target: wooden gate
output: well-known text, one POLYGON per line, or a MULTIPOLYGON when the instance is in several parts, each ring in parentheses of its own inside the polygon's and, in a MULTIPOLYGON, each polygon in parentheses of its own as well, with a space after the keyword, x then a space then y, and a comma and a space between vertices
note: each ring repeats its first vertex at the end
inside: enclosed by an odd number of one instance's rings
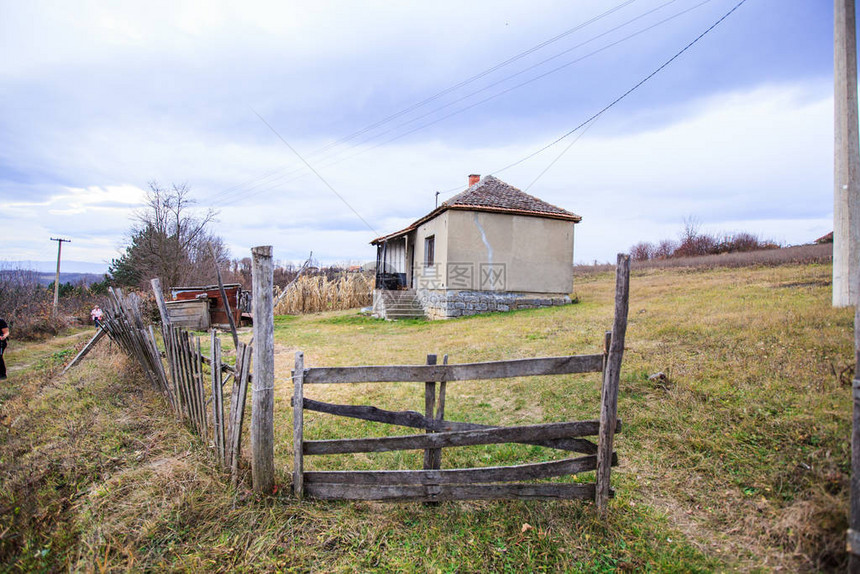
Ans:
POLYGON ((610 467, 618 463, 613 448, 614 433, 621 430, 616 414, 619 377, 626 329, 629 285, 629 257, 619 255, 616 282, 615 315, 612 331, 606 334, 603 353, 465 364, 437 365, 434 356, 428 356, 428 365, 407 365, 304 368, 304 354, 297 352, 294 374, 294 464, 293 487, 298 498, 307 495, 322 499, 403 500, 422 501, 541 498, 594 499, 601 510, 612 493, 610 486, 610 467), (447 383, 458 381, 582 373, 603 372, 600 419, 510 427, 499 427, 443 420, 447 383), (304 397, 304 385, 373 382, 425 382, 425 414, 409 411, 387 411, 372 406, 342 405, 321 402, 304 397), (522 442, 586 455, 564 460, 511 466, 441 470, 441 449, 448 447, 522 442), (304 456, 416 449, 425 451, 423 470, 373 471, 304 471, 304 456), (304 410, 422 429, 426 434, 387 437, 304 441, 304 410), (563 476, 597 470, 594 483, 524 483, 520 481, 563 476), (597 435, 597 444, 584 438, 597 435))

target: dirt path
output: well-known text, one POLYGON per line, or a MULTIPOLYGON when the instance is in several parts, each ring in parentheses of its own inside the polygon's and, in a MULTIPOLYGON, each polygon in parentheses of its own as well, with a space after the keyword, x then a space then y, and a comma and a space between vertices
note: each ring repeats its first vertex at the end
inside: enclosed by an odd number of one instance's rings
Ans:
POLYGON ((91 329, 88 329, 65 335, 57 336, 42 342, 32 343, 17 343, 13 338, 4 355, 8 374, 25 371, 56 354, 70 349, 74 349, 90 339, 94 333, 91 329))

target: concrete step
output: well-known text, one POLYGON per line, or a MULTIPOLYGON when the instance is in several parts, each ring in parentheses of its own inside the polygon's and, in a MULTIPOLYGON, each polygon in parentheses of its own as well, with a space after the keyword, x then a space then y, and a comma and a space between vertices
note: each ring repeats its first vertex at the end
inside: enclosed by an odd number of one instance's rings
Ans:
POLYGON ((425 315, 423 307, 414 290, 400 290, 398 291, 386 291, 379 300, 377 311, 382 313, 386 319, 399 319, 424 317, 425 315))

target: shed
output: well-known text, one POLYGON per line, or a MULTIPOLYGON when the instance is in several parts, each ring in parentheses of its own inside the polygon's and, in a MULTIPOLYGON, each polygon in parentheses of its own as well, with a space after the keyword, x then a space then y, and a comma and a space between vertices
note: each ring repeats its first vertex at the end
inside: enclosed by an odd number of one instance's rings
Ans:
POLYGON ((181 327, 194 330, 207 330, 210 326, 209 302, 205 299, 193 300, 167 301, 166 304, 168 314, 171 324, 181 327))
MULTIPOLYGON (((218 284, 213 286, 187 287, 176 287, 171 289, 171 301, 167 303, 168 311, 172 322, 180 323, 174 320, 174 310, 175 308, 178 321, 195 321, 202 326, 193 328, 206 329, 212 326, 229 327, 229 321, 218 284), (193 302, 205 302, 203 305, 187 305, 193 302), (190 315, 194 313, 198 314, 196 319, 191 319, 190 315)), ((240 284, 225 284, 224 289, 235 324, 239 325, 241 317, 240 302, 243 293, 240 284)))

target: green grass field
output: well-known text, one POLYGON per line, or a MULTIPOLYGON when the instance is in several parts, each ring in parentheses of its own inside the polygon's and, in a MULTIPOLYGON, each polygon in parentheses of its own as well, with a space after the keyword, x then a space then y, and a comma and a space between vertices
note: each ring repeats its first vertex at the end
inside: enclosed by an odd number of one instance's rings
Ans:
MULTIPOLYGON (((280 489, 275 497, 258 500, 244 486, 233 492, 215 467, 208 449, 172 419, 166 406, 122 356, 106 344, 66 377, 58 377, 55 366, 86 338, 61 338, 39 345, 10 346, 7 358, 13 376, 2 391, 0 455, 0 568, 10 571, 46 570, 431 572, 824 571, 843 568, 850 451, 850 382, 854 371, 852 312, 830 308, 830 265, 815 264, 699 270, 680 269, 635 271, 631 283, 630 318, 619 402, 624 428, 616 443, 620 464, 612 473, 616 496, 603 520, 590 502, 460 502, 431 507, 418 504, 296 502, 289 493, 292 448, 289 374, 296 349, 304 352, 307 366, 424 363, 427 353, 448 354, 450 363, 598 352, 612 319, 613 274, 600 272, 576 280, 576 305, 438 322, 383 322, 349 311, 276 318, 276 464, 280 489), (665 380, 648 380, 656 372, 666 373, 665 380)), ((598 418, 599 374, 448 384, 446 419, 507 425, 598 418)), ((423 411, 423 384, 368 384, 307 387, 306 396, 320 400, 423 411)), ((485 466, 555 459, 561 454, 540 447, 498 445, 444 450, 443 467, 485 466)), ((307 469, 419 469, 421 453, 322 456, 307 459, 307 469)), ((403 430, 307 412, 307 438, 404 434, 403 430)), ((591 480, 590 473, 570 480, 591 480)))

